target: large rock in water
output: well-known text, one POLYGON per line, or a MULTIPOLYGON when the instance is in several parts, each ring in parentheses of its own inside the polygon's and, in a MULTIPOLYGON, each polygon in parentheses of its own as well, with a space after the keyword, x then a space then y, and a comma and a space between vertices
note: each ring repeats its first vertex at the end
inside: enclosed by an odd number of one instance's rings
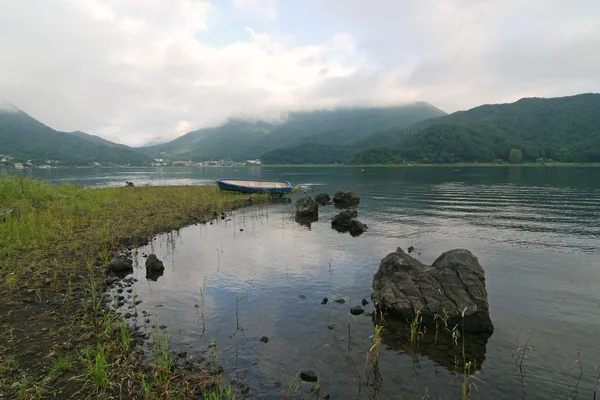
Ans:
POLYGON ((305 197, 297 200, 295 204, 296 210, 296 216, 302 218, 310 217, 314 217, 318 216, 318 204, 310 197, 305 197))
POLYGON ((348 226, 349 233, 353 236, 358 236, 365 232, 368 228, 367 226, 357 219, 356 218, 352 218, 349 222, 349 228, 348 226))
POLYGON ((355 206, 360 203, 360 197, 356 193, 342 190, 338 190, 334 195, 333 202, 336 207, 343 208, 355 206))
POLYGON ((315 201, 317 204, 325 206, 331 204, 330 200, 331 200, 329 195, 326 193, 320 193, 315 196, 315 201))
POLYGON ((150 254, 146 260, 146 264, 145 262, 147 272, 160 272, 164 271, 164 266, 162 261, 158 259, 156 255, 154 254, 150 254))
POLYGON ((348 232, 350 225, 350 221, 358 216, 358 212, 355 210, 345 210, 336 215, 332 220, 331 224, 333 228, 341 232, 348 232))
POLYGON ((411 319, 416 309, 421 311, 424 325, 435 325, 434 317, 448 315, 448 326, 462 326, 461 317, 464 309, 464 328, 466 332, 473 333, 493 332, 493 325, 489 315, 489 309, 484 271, 475 256, 467 250, 462 249, 445 252, 430 266, 425 265, 405 253, 402 249, 398 248, 396 252, 390 254, 383 259, 373 281, 373 299, 377 308, 405 319, 411 319))

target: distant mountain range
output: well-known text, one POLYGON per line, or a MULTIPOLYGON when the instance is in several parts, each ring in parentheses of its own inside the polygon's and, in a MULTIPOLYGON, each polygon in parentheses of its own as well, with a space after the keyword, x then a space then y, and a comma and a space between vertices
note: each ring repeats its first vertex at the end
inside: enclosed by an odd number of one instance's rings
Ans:
POLYGON ((57 131, 43 124, 10 104, 0 104, 0 154, 10 154, 14 159, 57 160, 65 164, 113 164, 150 165, 155 157, 172 161, 183 160, 201 161, 222 159, 236 161, 260 159, 266 164, 399 163, 408 161, 429 163, 484 162, 508 159, 510 152, 521 161, 548 159, 569 162, 600 162, 600 94, 584 94, 575 96, 548 99, 528 98, 509 104, 486 105, 448 115, 430 104, 421 102, 403 106, 372 108, 348 108, 291 113, 280 122, 244 119, 231 119, 220 126, 193 131, 169 142, 143 147, 133 148, 79 131, 67 133, 57 131))
POLYGON ((57 160, 64 164, 83 165, 95 162, 106 164, 133 165, 149 165, 153 159, 126 146, 113 143, 99 137, 81 132, 66 133, 57 131, 43 124, 17 108, 1 107, 0 112, 0 154, 10 155, 16 160, 30 160, 40 163, 44 163, 48 160, 57 160))

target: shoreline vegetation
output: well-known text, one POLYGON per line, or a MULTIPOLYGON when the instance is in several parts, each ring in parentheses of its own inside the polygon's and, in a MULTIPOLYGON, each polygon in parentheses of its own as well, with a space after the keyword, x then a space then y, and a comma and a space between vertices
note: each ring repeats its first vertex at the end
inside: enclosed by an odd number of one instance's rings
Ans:
POLYGON ((244 195, 221 191, 215 186, 157 186, 90 189, 68 184, 58 186, 21 176, 0 175, 0 292, 3 300, 0 304, 0 393, 9 398, 28 399, 55 398, 189 398, 195 394, 210 399, 233 398, 232 388, 223 381, 216 365, 213 372, 197 365, 184 370, 177 368, 168 350, 168 338, 159 332, 153 335, 152 368, 145 368, 143 353, 136 343, 136 335, 115 312, 109 311, 103 299, 107 278, 107 265, 110 259, 124 250, 145 244, 156 234, 177 230, 188 225, 209 222, 228 210, 268 201, 268 195, 244 195))

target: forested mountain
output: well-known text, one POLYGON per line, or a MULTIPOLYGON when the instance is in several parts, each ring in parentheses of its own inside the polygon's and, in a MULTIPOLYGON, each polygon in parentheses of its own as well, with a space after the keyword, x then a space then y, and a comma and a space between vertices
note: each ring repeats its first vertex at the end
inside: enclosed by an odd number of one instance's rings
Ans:
MULTIPOLYGON (((154 158, 159 156, 173 159, 210 160, 219 159, 242 160, 262 158, 263 154, 275 149, 284 149, 309 143, 324 145, 346 145, 362 140, 377 132, 399 126, 406 126, 427 118, 445 115, 444 112, 426 103, 417 103, 409 105, 394 107, 370 108, 353 108, 290 113, 285 121, 277 123, 273 122, 233 119, 218 127, 203 129, 192 132, 165 144, 137 149, 154 158)), ((302 149, 313 149, 318 148, 313 146, 302 149)), ((298 162, 310 162, 299 158, 298 162)))
POLYGON ((600 94, 583 94, 574 96, 558 98, 526 98, 510 104, 486 105, 417 123, 407 128, 389 130, 371 136, 358 145, 363 148, 372 148, 359 154, 354 162, 361 163, 392 163, 406 161, 429 162, 489 162, 495 159, 508 160, 510 151, 514 149, 522 161, 534 161, 541 158, 567 162, 600 162, 600 94))
POLYGON ((147 156, 136 152, 124 145, 118 145, 98 137, 80 132, 70 133, 59 132, 43 124, 17 108, 11 109, 0 109, 0 153, 10 155, 16 160, 34 160, 42 162, 46 160, 58 160, 63 163, 82 164, 91 164, 92 162, 143 165, 152 162, 147 156), (85 139, 82 135, 86 135, 85 139))

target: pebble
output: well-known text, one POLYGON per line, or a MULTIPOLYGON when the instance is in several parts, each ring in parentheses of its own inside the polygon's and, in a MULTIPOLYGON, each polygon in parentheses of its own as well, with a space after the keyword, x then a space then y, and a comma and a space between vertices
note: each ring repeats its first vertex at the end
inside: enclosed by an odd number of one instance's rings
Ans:
POLYGON ((327 300, 329 299, 325 297, 321 302, 322 306, 323 305, 327 304, 329 300, 327 300))
POLYGON ((297 296, 301 299, 306 299, 306 296, 302 294, 301 294, 297 296))
POLYGON ((358 306, 357 306, 350 309, 350 313, 353 315, 359 315, 364 313, 364 309, 362 307, 358 306))
POLYGON ((301 380, 308 382, 314 382, 318 381, 318 378, 317 373, 311 370, 303 370, 300 372, 300 376, 301 380))
POLYGON ((262 336, 260 339, 261 342, 263 343, 267 343, 269 339, 268 338, 267 336, 262 336))
POLYGON ((335 329, 336 325, 336 323, 331 323, 327 325, 327 328, 331 330, 335 329))
POLYGON ((365 306, 369 304, 369 301, 365 299, 362 300, 362 305, 365 306))
POLYGON ((118 294, 119 292, 119 294, 123 293, 123 289, 121 288, 120 288, 116 290, 118 294))
POLYGON ((66 350, 70 350, 74 348, 74 347, 73 343, 69 342, 64 342, 62 347, 66 350))
POLYGON ((165 325, 160 325, 159 328, 160 329, 165 330, 163 329, 167 329, 167 326, 165 325))
POLYGON ((48 328, 46 327, 44 327, 39 330, 42 332, 48 332, 48 328))
POLYGON ((346 303, 345 302, 345 300, 343 299, 338 299, 334 301, 337 303, 342 304, 346 303))

